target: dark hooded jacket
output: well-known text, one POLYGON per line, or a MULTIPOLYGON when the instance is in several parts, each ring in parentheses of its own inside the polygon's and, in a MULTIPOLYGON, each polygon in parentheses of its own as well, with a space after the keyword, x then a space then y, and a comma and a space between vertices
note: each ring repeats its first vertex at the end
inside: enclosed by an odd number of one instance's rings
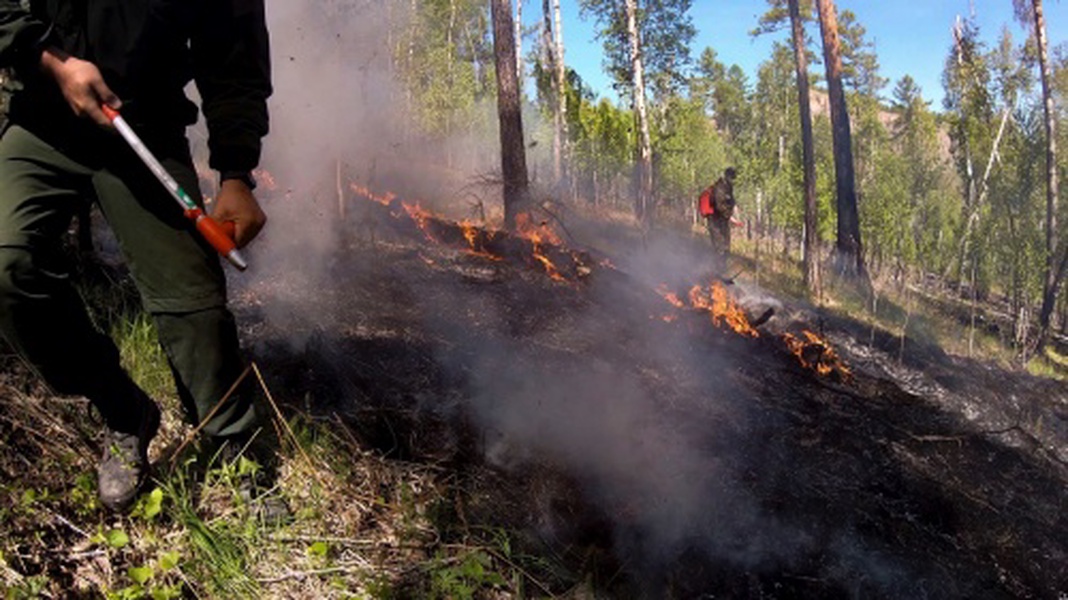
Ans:
POLYGON ((262 138, 268 132, 267 98, 271 95, 269 48, 263 0, 0 0, 0 66, 14 68, 22 87, 12 98, 10 120, 38 133, 85 130, 87 123, 75 118, 54 82, 46 81, 37 68, 42 47, 54 46, 98 66, 108 86, 124 101, 123 116, 139 130, 166 136, 184 134, 184 129, 197 121, 197 107, 184 94, 188 82, 195 81, 208 129, 211 167, 223 172, 250 172, 259 162, 262 138))

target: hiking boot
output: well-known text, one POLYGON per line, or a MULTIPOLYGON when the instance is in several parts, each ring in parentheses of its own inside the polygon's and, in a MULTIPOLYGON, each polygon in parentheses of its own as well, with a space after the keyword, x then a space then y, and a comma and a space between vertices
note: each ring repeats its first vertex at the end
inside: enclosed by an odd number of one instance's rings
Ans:
POLYGON ((150 466, 147 454, 149 443, 156 434, 160 426, 161 414, 156 403, 143 394, 140 401, 142 416, 134 433, 120 432, 105 426, 104 447, 103 455, 97 467, 99 498, 105 507, 116 512, 122 512, 130 507, 147 480, 150 466))
POLYGON ((291 510, 278 493, 276 482, 275 460, 271 460, 271 451, 258 439, 254 439, 248 436, 234 436, 223 441, 219 453, 219 459, 226 465, 230 465, 235 471, 236 477, 235 484, 237 497, 241 504, 248 506, 253 514, 261 520, 270 523, 282 523, 290 521, 293 517, 291 510))

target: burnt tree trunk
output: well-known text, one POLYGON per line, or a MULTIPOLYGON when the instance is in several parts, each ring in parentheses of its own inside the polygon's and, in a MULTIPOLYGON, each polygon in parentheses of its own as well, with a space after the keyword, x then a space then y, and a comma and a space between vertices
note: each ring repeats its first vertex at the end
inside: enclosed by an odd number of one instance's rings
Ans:
POLYGON ((815 295, 819 288, 817 251, 818 243, 818 222, 815 180, 814 147, 807 67, 807 60, 802 20, 801 20, 798 0, 789 0, 789 8, 798 87, 803 153, 804 205, 804 228, 803 256, 804 283, 809 293, 815 295))
POLYGON ((637 0, 625 0, 626 17, 632 67, 633 104, 638 131, 638 161, 637 165, 638 191, 635 203, 635 214, 642 226, 646 227, 652 222, 652 209, 653 175, 651 143, 645 94, 644 72, 642 48, 637 17, 637 0))
POLYGON ((510 0, 490 0, 493 25, 495 58, 498 89, 498 106, 503 184, 503 198, 505 214, 505 228, 514 229, 517 214, 521 211, 527 195, 528 180, 518 79, 516 70, 514 30, 512 21, 510 0))
POLYGON ((849 275, 862 277, 866 274, 863 259, 856 194, 854 163, 851 142, 851 130, 842 81, 842 64, 835 4, 833 0, 818 0, 819 15, 832 125, 834 161, 835 165, 837 206, 838 210, 836 252, 840 270, 849 275))

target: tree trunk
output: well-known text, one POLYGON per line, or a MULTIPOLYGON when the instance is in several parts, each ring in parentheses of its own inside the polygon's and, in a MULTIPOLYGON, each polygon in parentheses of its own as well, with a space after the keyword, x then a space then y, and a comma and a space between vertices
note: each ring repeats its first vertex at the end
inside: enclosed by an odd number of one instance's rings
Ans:
POLYGON ((818 237, 818 222, 815 180, 814 148, 807 67, 807 60, 802 20, 801 22, 798 0, 789 0, 789 8, 795 57, 802 135, 804 195, 804 226, 803 259, 804 283, 809 293, 816 296, 819 287, 817 255, 818 237))
POLYGON ((833 0, 818 0, 819 13, 827 80, 832 127, 838 213, 836 251, 841 270, 849 275, 865 277, 856 193, 854 165, 849 117, 842 82, 842 65, 835 4, 833 0))
POLYGON ((639 135, 638 140, 638 192, 635 203, 635 214, 641 224, 646 227, 652 223, 652 154, 646 102, 642 48, 637 19, 637 0, 625 0, 627 27, 631 53, 633 86, 633 102, 639 135))
POLYGON ((1056 217, 1058 208, 1058 179, 1056 157, 1056 131, 1053 95, 1051 90, 1052 76, 1048 53, 1048 43, 1042 4, 1042 0, 1032 0, 1036 39, 1038 43, 1044 105, 1045 128, 1047 137, 1046 158, 1047 209, 1046 216, 1046 260, 1043 301, 1039 319, 1039 333, 1037 337, 1036 350, 1041 350, 1048 338, 1050 323, 1060 285, 1064 276, 1065 265, 1068 260, 1068 246, 1064 251, 1064 255, 1057 266, 1058 238, 1056 217))
POLYGON ((501 156, 503 183, 503 197, 505 213, 505 228, 514 229, 516 217, 526 201, 528 180, 518 81, 516 69, 514 32, 511 13, 510 0, 491 0, 491 10, 493 23, 494 45, 498 92, 498 110, 500 126, 501 156))
POLYGON ((554 72, 557 106, 556 110, 560 150, 560 171, 559 176, 564 185, 563 189, 569 189, 568 181, 570 176, 569 171, 570 150, 569 145, 569 131, 567 117, 566 71, 564 45, 562 31, 562 20, 560 0, 553 0, 553 7, 555 22, 554 32, 555 66, 554 72))
POLYGON ((514 27, 515 29, 515 47, 517 80, 520 82, 520 89, 522 89, 522 82, 524 79, 524 69, 522 53, 522 24, 523 0, 516 0, 515 19, 514 27))
POLYGON ((553 115, 553 186, 558 185, 563 175, 563 146, 562 121, 559 109, 559 94, 556 75, 556 65, 559 59, 557 55, 556 45, 553 33, 553 23, 552 0, 543 0, 542 42, 545 60, 544 69, 545 75, 548 76, 550 97, 549 102, 553 115))

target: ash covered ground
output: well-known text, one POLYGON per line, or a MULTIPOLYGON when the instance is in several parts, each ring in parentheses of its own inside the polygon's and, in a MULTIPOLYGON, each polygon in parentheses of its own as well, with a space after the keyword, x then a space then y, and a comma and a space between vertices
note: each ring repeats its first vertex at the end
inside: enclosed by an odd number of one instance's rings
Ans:
POLYGON ((369 446, 397 459, 442 465, 454 470, 463 492, 450 518, 513 532, 523 552, 558 566, 538 575, 561 594, 585 578, 600 597, 697 598, 1055 598, 1068 592, 1068 523, 1065 516, 1068 405, 1064 385, 948 356, 935 347, 911 340, 902 361, 897 360, 900 341, 888 333, 774 298, 741 280, 730 290, 755 314, 772 305, 777 312, 754 339, 713 324, 705 312, 673 308, 654 288, 659 282, 680 290, 700 276, 700 265, 704 241, 665 234, 618 253, 551 254, 569 261, 556 281, 523 247, 496 259, 468 252, 445 227, 429 236, 388 208, 375 205, 359 222, 343 225, 341 249, 316 256, 316 268, 262 268, 234 295, 245 341, 275 390, 302 395, 302 410, 340 417, 369 446), (821 376, 802 366, 782 341, 782 333, 816 330, 839 352, 851 375, 821 376))

